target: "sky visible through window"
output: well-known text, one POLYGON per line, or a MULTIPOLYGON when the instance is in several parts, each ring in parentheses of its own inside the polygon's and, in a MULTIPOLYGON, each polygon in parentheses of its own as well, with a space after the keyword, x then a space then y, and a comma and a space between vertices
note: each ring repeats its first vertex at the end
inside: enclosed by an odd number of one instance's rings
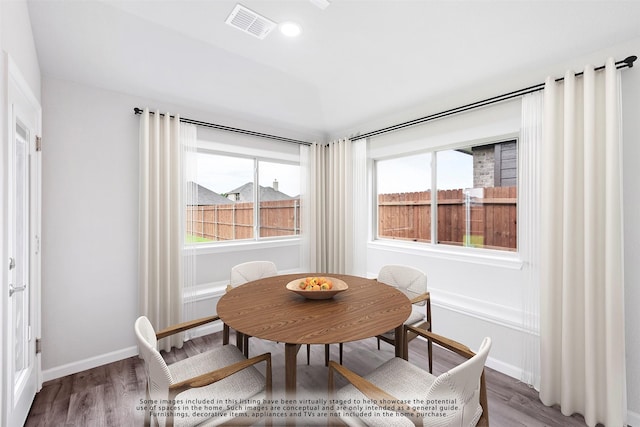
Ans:
POLYGON ((438 170, 437 183, 439 190, 466 189, 474 187, 474 181, 473 156, 469 154, 454 150, 442 151, 437 153, 437 166, 438 170))
MULTIPOLYGON (((394 159, 377 161, 377 190, 379 194, 426 191, 431 188, 430 152, 394 159)), ((197 156, 197 173, 193 180, 203 186, 219 194, 225 194, 253 180, 253 159, 200 153, 197 156)), ((473 159, 471 155, 452 150, 437 152, 438 160, 438 189, 473 188, 473 159)), ((260 161, 259 180, 261 186, 271 186, 276 179, 280 191, 292 197, 300 195, 300 170, 298 165, 260 161)))
MULTIPOLYGON (((414 155, 393 159, 382 160, 377 162, 377 194, 416 192, 427 191, 431 189, 431 153, 422 153, 414 155)), ((473 188, 473 157, 468 154, 453 150, 437 152, 438 184, 438 189, 456 189, 473 188)))
MULTIPOLYGON (((219 194, 225 194, 249 182, 253 182, 253 159, 218 155, 213 154, 197 153, 197 171, 193 180, 199 184, 219 194)), ((300 171, 297 165, 260 161, 259 174, 260 185, 270 187, 276 179, 280 191, 292 197, 298 196, 300 192, 300 171)))

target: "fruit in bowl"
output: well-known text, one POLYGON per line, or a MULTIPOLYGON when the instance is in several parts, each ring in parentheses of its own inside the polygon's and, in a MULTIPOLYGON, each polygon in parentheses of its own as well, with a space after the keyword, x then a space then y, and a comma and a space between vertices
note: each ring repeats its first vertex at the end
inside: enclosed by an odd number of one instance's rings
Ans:
POLYGON ((327 299, 331 298, 338 293, 348 289, 348 287, 346 283, 340 279, 328 277, 319 277, 311 276, 293 280, 286 285, 287 289, 304 297, 310 299, 327 299))
POLYGON ((306 277, 305 279, 300 281, 298 286, 302 290, 313 290, 311 291, 320 290, 329 290, 333 288, 333 281, 324 277, 306 277))

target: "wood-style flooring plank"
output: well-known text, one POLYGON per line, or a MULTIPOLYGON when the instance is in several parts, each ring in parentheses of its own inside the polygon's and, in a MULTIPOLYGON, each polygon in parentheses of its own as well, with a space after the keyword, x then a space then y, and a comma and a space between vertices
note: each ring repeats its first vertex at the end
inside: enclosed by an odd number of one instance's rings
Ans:
MULTIPOLYGON (((137 357, 131 357, 120 361, 47 382, 37 395, 25 425, 29 427, 67 426, 72 427, 122 427, 144 426, 144 412, 136 408, 145 397, 146 377, 142 360, 137 357)), ((517 380, 487 368, 486 375, 488 392, 490 425, 500 427, 545 427, 586 426, 581 415, 563 416, 557 407, 546 407, 540 402, 536 391, 517 380)), ((298 395, 316 396, 327 391, 327 369, 324 365, 324 346, 311 346, 311 365, 306 365, 306 350, 298 352, 298 395)), ((342 364, 360 374, 365 374, 394 355, 393 348, 382 342, 380 352, 376 348, 376 339, 370 339, 344 345, 342 364)), ((274 396, 284 391, 284 344, 267 341, 252 337, 249 341, 251 355, 272 352, 272 361, 274 396)), ((173 349, 170 353, 161 352, 169 364, 219 345, 223 340, 220 332, 186 341, 182 349, 173 349)), ((434 346, 434 375, 445 372, 461 360, 457 356, 434 346)), ((426 342, 414 339, 410 344, 410 361, 424 369, 427 367, 426 342)), ((332 360, 339 360, 338 345, 331 345, 330 356, 332 360)), ((312 425, 323 425, 327 421, 318 419, 312 425)), ((337 386, 344 384, 344 380, 337 376, 337 386)), ((264 370, 263 363, 257 369, 264 370)), ((305 420, 304 425, 311 425, 305 420)))
POLYGON ((79 423, 82 425, 99 427, 103 427, 106 417, 105 406, 112 403, 103 401, 105 384, 101 384, 93 387, 88 386, 72 395, 69 404, 69 408, 67 414, 67 423, 79 423))

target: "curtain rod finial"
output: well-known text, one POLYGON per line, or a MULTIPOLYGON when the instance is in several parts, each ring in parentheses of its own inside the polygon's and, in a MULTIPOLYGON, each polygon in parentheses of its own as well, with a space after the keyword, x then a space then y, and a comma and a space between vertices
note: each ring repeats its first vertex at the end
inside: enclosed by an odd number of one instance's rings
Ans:
POLYGON ((134 107, 134 114, 139 114, 143 113, 143 110, 137 107, 134 107))
POLYGON ((633 63, 637 60, 637 56, 633 55, 634 56, 630 56, 624 59, 624 61, 627 65, 629 68, 633 67, 633 63))

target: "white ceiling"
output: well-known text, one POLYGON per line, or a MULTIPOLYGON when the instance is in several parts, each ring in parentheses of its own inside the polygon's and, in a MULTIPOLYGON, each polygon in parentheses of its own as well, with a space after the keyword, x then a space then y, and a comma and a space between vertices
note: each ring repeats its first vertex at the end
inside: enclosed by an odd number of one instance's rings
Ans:
POLYGON ((640 1, 570 1, 562 2, 520 1, 503 2, 477 1, 399 1, 335 0, 323 11, 307 0, 270 1, 266 0, 243 0, 239 3, 277 22, 293 20, 301 24, 304 33, 297 39, 289 39, 275 31, 261 41, 223 23, 237 2, 222 0, 100 1, 28 0, 36 46, 43 75, 206 110, 224 110, 258 122, 273 123, 301 131, 331 134, 401 109, 406 109, 469 88, 511 79, 516 85, 534 78, 536 84, 544 79, 539 70, 640 36, 640 1), (526 76, 529 68, 536 68, 536 75, 526 76))

